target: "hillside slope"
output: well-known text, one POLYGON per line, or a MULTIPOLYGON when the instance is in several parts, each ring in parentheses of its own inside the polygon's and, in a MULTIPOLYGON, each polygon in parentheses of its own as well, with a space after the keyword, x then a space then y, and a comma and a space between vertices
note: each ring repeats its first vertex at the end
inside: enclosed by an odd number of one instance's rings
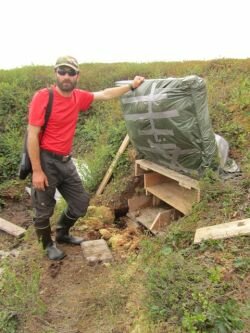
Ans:
MULTIPOLYGON (((180 77, 191 74, 202 76, 207 82, 209 109, 214 131, 224 137, 230 144, 230 155, 240 166, 243 173, 226 181, 219 178, 215 172, 209 170, 201 181, 202 201, 194 206, 191 214, 178 220, 170 226, 163 237, 156 238, 144 232, 127 226, 125 217, 127 199, 135 192, 142 191, 132 175, 136 153, 131 145, 119 161, 112 178, 101 196, 95 197, 94 193, 119 146, 126 134, 126 129, 120 107, 119 101, 96 104, 88 114, 80 117, 74 149, 74 156, 87 161, 91 172, 85 183, 92 196, 92 205, 111 207, 116 213, 115 221, 109 225, 109 230, 115 234, 130 237, 130 245, 125 246, 126 242, 112 248, 114 262, 110 265, 89 266, 83 259, 79 247, 64 246, 67 256, 61 263, 48 262, 37 242, 32 225, 32 214, 29 196, 23 189, 30 182, 20 182, 14 177, 19 159, 21 140, 25 127, 26 105, 34 90, 54 81, 49 68, 31 67, 10 71, 0 71, 0 117, 2 130, 0 136, 0 197, 1 209, 0 216, 27 228, 25 239, 16 240, 4 233, 0 233, 1 266, 0 299, 0 331, 7 333, 19 332, 26 333, 116 333, 243 332, 250 332, 249 311, 250 307, 249 236, 237 237, 225 240, 204 242, 199 245, 192 244, 196 228, 250 217, 250 78, 250 60, 227 59, 202 62, 135 64, 93 64, 81 65, 81 77, 80 86, 94 91, 113 85, 115 81, 129 79, 138 73, 148 78, 167 77, 180 77), (7 252, 8 258, 3 258, 7 252)), ((95 226, 84 229, 86 221, 75 228, 74 233, 84 234, 90 239, 101 237, 99 222, 103 219, 96 215, 95 226)), ((60 202, 57 206, 52 222, 53 228, 57 217, 64 204, 60 202)))

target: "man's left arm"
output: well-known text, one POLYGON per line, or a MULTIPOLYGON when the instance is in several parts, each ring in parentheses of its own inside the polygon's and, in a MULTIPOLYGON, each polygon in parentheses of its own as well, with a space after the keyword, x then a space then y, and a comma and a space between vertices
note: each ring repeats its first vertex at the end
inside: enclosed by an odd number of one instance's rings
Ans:
POLYGON ((102 91, 95 92, 93 93, 94 97, 94 101, 104 101, 119 97, 128 92, 137 88, 143 83, 144 79, 144 77, 140 76, 135 76, 135 77, 131 83, 122 86, 110 88, 108 88, 102 91))

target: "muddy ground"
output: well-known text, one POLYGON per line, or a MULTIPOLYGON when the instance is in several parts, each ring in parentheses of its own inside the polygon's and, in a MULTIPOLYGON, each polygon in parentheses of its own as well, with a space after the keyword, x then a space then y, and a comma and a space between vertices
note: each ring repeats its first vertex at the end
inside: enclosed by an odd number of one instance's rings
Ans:
MULTIPOLYGON (((40 283, 40 296, 47 309, 45 315, 30 316, 19 322, 18 332, 27 333, 99 333, 122 333, 131 332, 132 317, 130 321, 127 311, 128 295, 124 290, 124 286, 118 281, 120 276, 124 273, 123 263, 128 253, 128 247, 125 251, 117 250, 112 251, 114 261, 110 264, 99 264, 91 265, 85 260, 80 246, 60 245, 60 248, 68 255, 61 261, 50 262, 42 251, 41 246, 37 243, 32 221, 31 201, 29 195, 25 194, 20 202, 7 198, 0 214, 1 218, 5 219, 30 231, 31 235, 29 240, 19 239, 0 231, 0 251, 9 252, 12 256, 13 250, 17 251, 18 255, 32 257, 39 265, 42 273, 40 283)), ((128 201, 123 199, 119 204, 115 202, 117 217, 113 228, 130 235, 130 241, 134 242, 133 251, 136 255, 138 240, 141 234, 143 238, 143 230, 137 230, 136 233, 127 230, 126 218, 122 217, 126 211, 124 204, 128 201)), ((102 237, 97 231, 85 232, 85 239, 97 239, 102 237)), ((130 307, 137 308, 137 298, 129 300, 130 307)), ((76 229, 74 235, 80 234, 76 229)))

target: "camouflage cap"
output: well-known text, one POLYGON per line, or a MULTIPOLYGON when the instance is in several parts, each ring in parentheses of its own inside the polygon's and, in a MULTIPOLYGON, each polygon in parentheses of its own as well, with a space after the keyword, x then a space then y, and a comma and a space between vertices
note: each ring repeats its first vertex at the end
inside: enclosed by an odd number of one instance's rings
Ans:
POLYGON ((78 72, 79 72, 79 66, 77 61, 74 57, 70 56, 61 56, 63 57, 59 57, 56 62, 54 69, 55 67, 55 69, 61 66, 67 66, 73 69, 78 72))

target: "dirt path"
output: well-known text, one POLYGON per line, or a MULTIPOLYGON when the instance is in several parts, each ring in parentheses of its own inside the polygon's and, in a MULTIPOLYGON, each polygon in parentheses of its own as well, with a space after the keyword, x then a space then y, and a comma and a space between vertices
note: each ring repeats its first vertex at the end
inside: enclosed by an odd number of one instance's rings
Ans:
POLYGON ((62 261, 58 263, 49 263, 46 258, 43 263, 44 271, 41 283, 41 292, 42 298, 48 308, 48 312, 46 316, 46 321, 50 324, 48 328, 52 328, 57 332, 64 333, 97 332, 93 322, 95 315, 95 307, 99 305, 95 303, 95 296, 93 290, 98 289, 102 279, 102 276, 108 273, 105 267, 102 266, 90 267, 85 263, 82 256, 80 247, 75 247, 65 246, 64 249, 68 256, 62 261))
POLYGON ((98 264, 94 266, 90 266, 84 261, 80 247, 66 246, 60 246, 67 253, 67 257, 60 262, 50 262, 44 257, 41 264, 43 272, 41 280, 40 295, 47 308, 46 314, 41 318, 31 318, 26 323, 24 332, 28 333, 34 332, 41 333, 49 332, 64 333, 124 333, 129 332, 129 322, 125 322, 127 317, 125 304, 127 299, 127 295, 121 295, 120 292, 124 291, 122 286, 116 286, 117 282, 113 272, 114 266, 119 263, 113 263, 112 267, 98 264))
POLYGON ((29 211, 29 198, 24 202, 10 202, 6 203, 5 209, 1 211, 1 217, 26 228, 30 227, 31 233, 33 234, 28 242, 18 240, 11 236, 0 232, 0 237, 1 249, 5 251, 9 251, 14 247, 21 251, 22 256, 32 258, 34 255, 34 260, 39 263, 41 273, 40 286, 40 295, 42 300, 46 307, 46 313, 41 316, 30 316, 23 322, 21 322, 17 332, 24 333, 120 333, 131 332, 132 318, 129 319, 127 308, 127 304, 130 297, 130 292, 127 285, 123 284, 122 277, 126 272, 126 266, 121 255, 113 252, 114 260, 112 264, 97 264, 91 267, 85 260, 80 246, 64 245, 59 246, 67 255, 62 261, 58 262, 49 261, 42 251, 36 240, 35 234, 33 230, 31 215, 29 211))

